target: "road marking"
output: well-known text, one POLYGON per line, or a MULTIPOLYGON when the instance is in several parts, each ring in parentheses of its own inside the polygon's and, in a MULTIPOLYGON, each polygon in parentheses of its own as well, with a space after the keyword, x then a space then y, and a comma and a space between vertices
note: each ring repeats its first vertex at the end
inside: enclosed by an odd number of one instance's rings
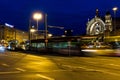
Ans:
POLYGON ((120 65, 112 64, 108 64, 112 66, 120 67, 120 65))
POLYGON ((8 64, 3 64, 5 63, 1 64, 6 67, 10 67, 9 66, 8 64))
POLYGON ((26 70, 19 68, 14 68, 20 71, 25 72, 26 70))
POLYGON ((106 70, 96 69, 88 68, 84 66, 76 67, 75 67, 68 65, 63 65, 66 67, 74 69, 82 69, 86 71, 94 71, 101 72, 107 74, 113 75, 116 76, 120 76, 118 73, 114 73, 106 70))
POLYGON ((96 64, 98 62, 88 62, 86 63, 96 64))
POLYGON ((92 69, 89 68, 81 67, 78 67, 85 70, 86 71, 95 71, 104 73, 116 76, 120 76, 119 74, 111 72, 104 70, 94 69, 90 68, 92 69))
POLYGON ((19 71, 12 71, 10 72, 0 72, 0 74, 9 74, 18 73, 22 73, 19 71))
POLYGON ((95 69, 82 67, 77 67, 83 69, 86 71, 95 71, 104 73, 116 76, 120 76, 120 75, 116 73, 110 72, 106 70, 95 69))
POLYGON ((96 71, 96 69, 93 69, 87 68, 84 66, 75 67, 68 65, 64 65, 62 66, 74 69, 82 69, 86 71, 96 71))
POLYGON ((52 78, 39 74, 36 74, 36 76, 49 80, 54 80, 56 79, 52 78))
POLYGON ((112 75, 116 76, 120 76, 118 73, 115 73, 104 70, 98 70, 96 71, 100 72, 112 75))
MULTIPOLYGON (((53 72, 59 72, 64 71, 68 71, 68 70, 53 70, 53 72)), ((72 70, 69 70, 69 72, 70 71, 72 70)))

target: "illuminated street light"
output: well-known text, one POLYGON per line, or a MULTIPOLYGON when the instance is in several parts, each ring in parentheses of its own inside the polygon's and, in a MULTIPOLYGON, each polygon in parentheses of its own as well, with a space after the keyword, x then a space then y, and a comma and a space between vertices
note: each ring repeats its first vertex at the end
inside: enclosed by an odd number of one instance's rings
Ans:
POLYGON ((37 22, 37 31, 38 29, 38 22, 41 18, 42 20, 42 14, 37 12, 38 13, 34 13, 33 16, 33 17, 37 22))
POLYGON ((48 37, 52 37, 53 35, 52 34, 48 34, 48 37))
MULTIPOLYGON (((43 18, 41 17, 44 17, 45 22, 44 20, 45 24, 45 37, 44 35, 45 41, 45 45, 47 48, 47 41, 48 43, 47 36, 47 31, 48 33, 47 29, 48 31, 47 26, 48 28, 47 21, 47 16, 46 12, 43 16, 42 13, 36 12, 38 13, 34 13, 33 16, 33 20, 34 18, 37 22, 37 28, 38 29, 34 30, 30 28, 29 27, 30 34, 32 32, 39 31, 38 28, 38 21, 43 18)), ((29 39, 31 40, 30 36, 29 39)), ((29 24, 29 26, 30 26, 30 25, 29 24)))
POLYGON ((116 7, 115 7, 111 10, 116 11, 119 9, 116 7))
POLYGON ((30 32, 34 33, 36 30, 34 29, 30 29, 30 32))
POLYGON ((114 30, 116 36, 116 12, 118 9, 119 8, 115 7, 111 9, 114 11, 114 30))
MULTIPOLYGON (((38 12, 37 12, 33 14, 33 18, 37 21, 37 27, 36 25, 37 29, 36 31, 38 31, 38 22, 41 18, 42 20, 42 14, 38 12)), ((38 34, 37 33, 37 35, 38 35, 38 34)))

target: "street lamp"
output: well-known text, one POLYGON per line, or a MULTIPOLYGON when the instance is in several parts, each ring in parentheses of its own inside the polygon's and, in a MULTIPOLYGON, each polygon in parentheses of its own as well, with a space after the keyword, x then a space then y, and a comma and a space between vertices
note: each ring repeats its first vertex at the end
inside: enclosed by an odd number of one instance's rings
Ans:
POLYGON ((37 21, 37 31, 38 29, 38 22, 41 18, 42 20, 42 14, 37 12, 33 14, 33 18, 37 21))
POLYGON ((44 18, 45 22, 44 20, 45 26, 45 38, 44 36, 45 40, 45 47, 47 47, 47 41, 48 43, 47 36, 47 31, 48 33, 47 29, 48 31, 47 26, 48 28, 47 21, 47 14, 45 13, 46 14, 42 15, 42 13, 37 12, 33 14, 33 20, 34 18, 37 22, 37 30, 35 31, 39 31, 38 28, 38 20, 39 22, 40 18, 41 20, 44 15, 44 18))
POLYGON ((36 31, 35 29, 30 29, 30 33, 31 31, 32 33, 36 31))
MULTIPOLYGON (((37 26, 36 27, 37 29, 36 30, 38 31, 38 22, 41 18, 42 20, 42 14, 38 12, 37 12, 33 14, 33 18, 37 21, 37 26)), ((37 33, 37 35, 38 35, 38 34, 37 33)))
POLYGON ((115 7, 111 9, 114 11, 114 30, 116 36, 116 12, 118 9, 119 8, 115 7))

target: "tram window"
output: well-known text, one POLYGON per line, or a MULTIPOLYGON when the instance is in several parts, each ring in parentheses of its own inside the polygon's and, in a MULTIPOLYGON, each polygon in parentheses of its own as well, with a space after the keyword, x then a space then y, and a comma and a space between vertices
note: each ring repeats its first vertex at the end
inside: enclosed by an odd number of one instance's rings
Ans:
POLYGON ((32 45, 32 47, 36 47, 36 43, 32 43, 31 47, 32 45))
POLYGON ((62 42, 60 45, 61 48, 67 48, 68 47, 68 43, 66 42, 62 42))
POLYGON ((43 43, 38 43, 37 46, 37 48, 44 48, 45 46, 45 44, 43 43))

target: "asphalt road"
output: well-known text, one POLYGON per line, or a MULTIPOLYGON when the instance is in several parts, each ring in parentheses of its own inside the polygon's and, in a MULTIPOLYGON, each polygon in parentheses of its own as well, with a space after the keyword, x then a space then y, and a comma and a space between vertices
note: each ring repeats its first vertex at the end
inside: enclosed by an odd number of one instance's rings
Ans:
POLYGON ((0 53, 0 80, 120 80, 120 57, 101 56, 81 57, 75 56, 65 56, 41 55, 37 56, 39 55, 26 54, 21 52, 10 52, 6 51, 5 53, 0 53))

